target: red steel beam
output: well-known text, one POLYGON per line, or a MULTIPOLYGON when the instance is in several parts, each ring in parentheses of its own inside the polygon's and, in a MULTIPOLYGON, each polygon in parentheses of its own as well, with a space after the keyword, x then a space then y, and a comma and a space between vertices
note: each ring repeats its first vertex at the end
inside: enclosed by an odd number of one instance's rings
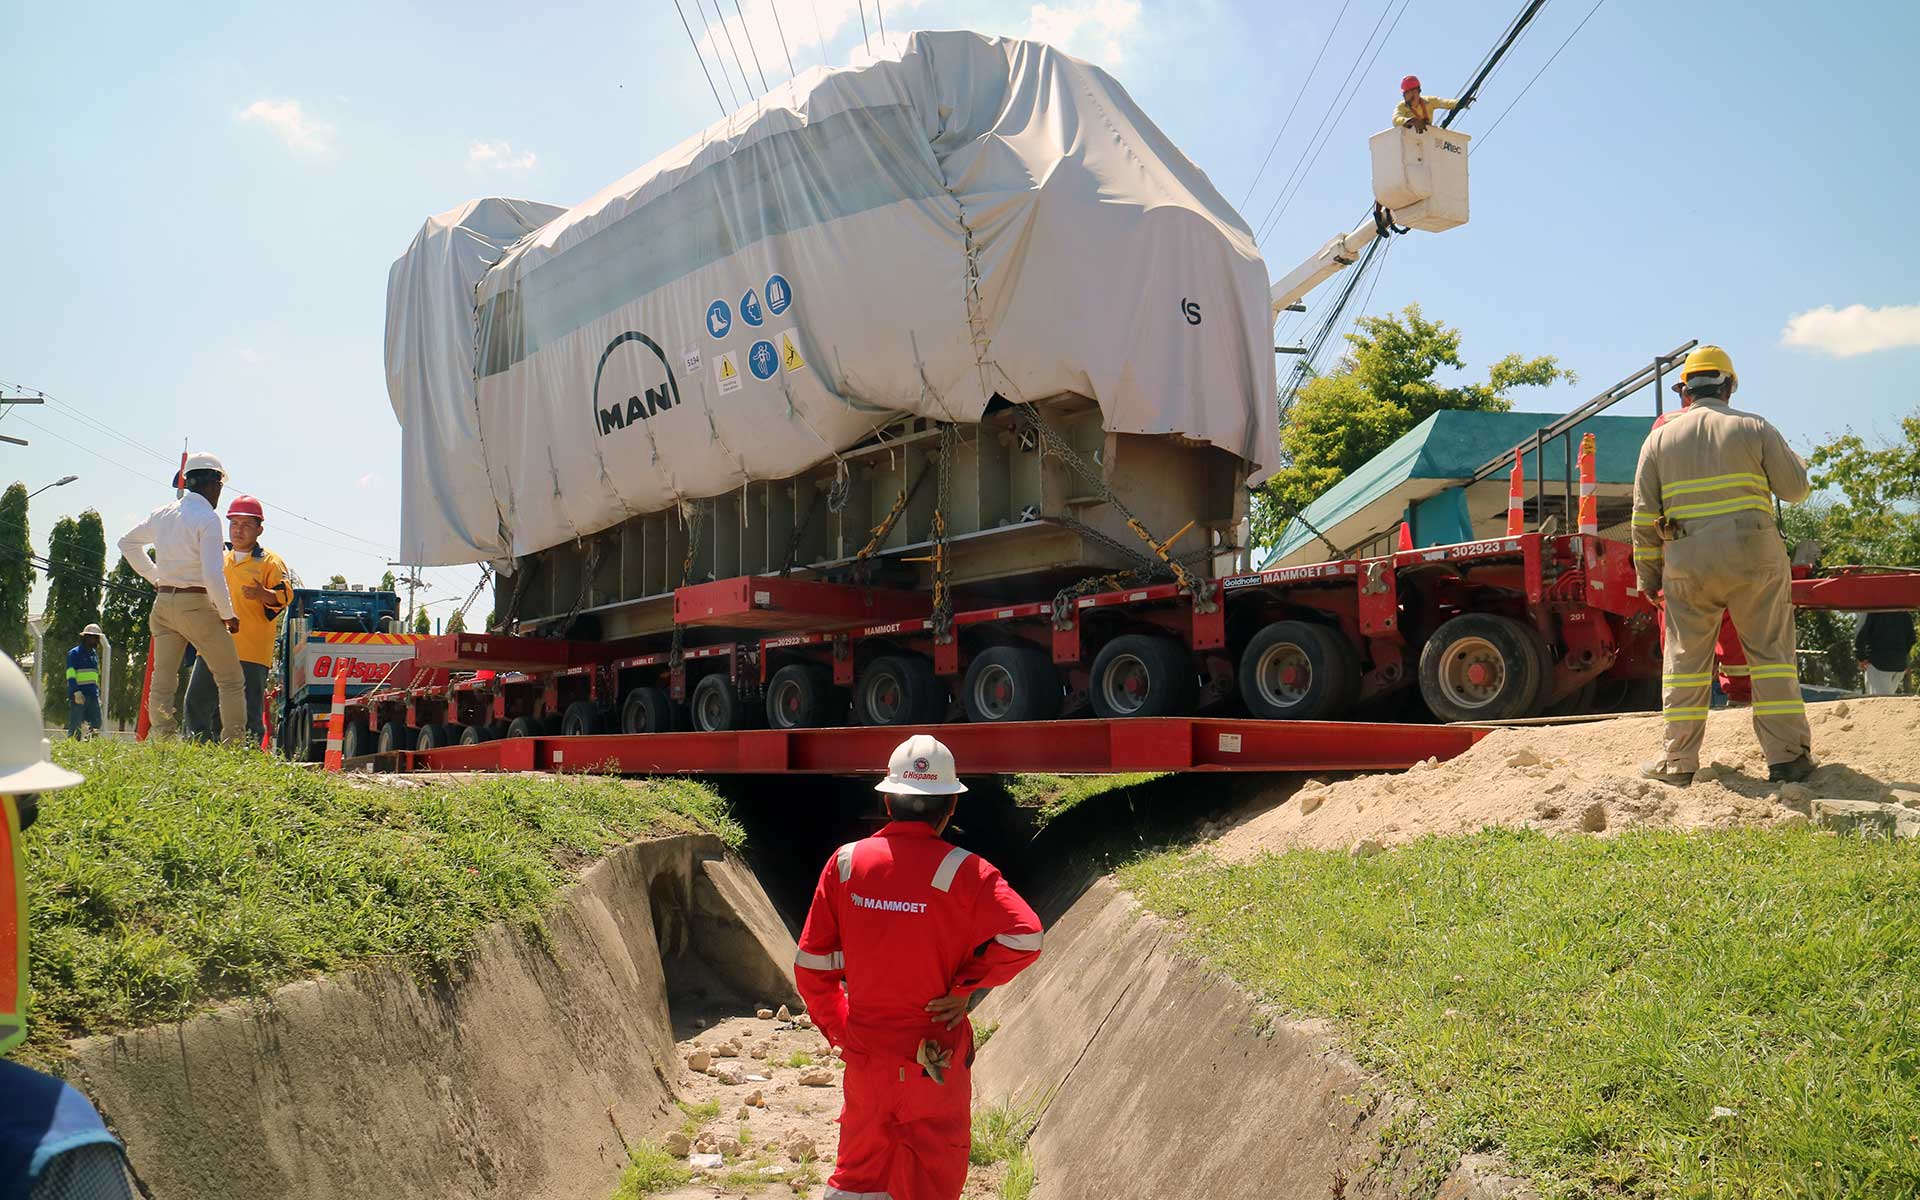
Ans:
POLYGON ((1838 567, 1824 575, 1793 580, 1792 585, 1793 604, 1800 608, 1848 611, 1902 611, 1920 609, 1920 570, 1838 567))
POLYGON ((1402 769, 1430 757, 1448 759, 1466 750, 1489 730, 1470 726, 1200 718, 1145 718, 925 726, 524 738, 410 753, 407 762, 410 770, 507 770, 608 771, 625 775, 765 773, 881 774, 894 746, 915 732, 933 733, 949 746, 967 774, 1030 772, 1093 774, 1150 771, 1329 771, 1402 769))

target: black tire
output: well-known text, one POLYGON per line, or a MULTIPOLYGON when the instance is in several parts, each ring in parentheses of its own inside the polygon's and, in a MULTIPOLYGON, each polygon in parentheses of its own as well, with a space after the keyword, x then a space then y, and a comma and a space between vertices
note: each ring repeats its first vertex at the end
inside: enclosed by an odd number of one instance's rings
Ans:
POLYGON ((1188 715, 1194 709, 1198 695, 1197 673, 1186 647, 1169 638, 1149 635, 1125 635, 1112 640, 1097 654, 1090 673, 1089 700, 1096 717, 1109 718, 1188 715))
POLYGON ((458 741, 458 745, 469 746, 482 744, 495 739, 494 726, 490 724, 475 724, 462 727, 458 741))
POLYGON ((306 702, 294 707, 291 734, 293 744, 291 756, 292 761, 307 762, 321 761, 325 748, 325 734, 316 734, 314 722, 314 708, 306 702))
POLYGON ((1022 645, 990 647, 972 660, 963 682, 961 699, 968 721, 978 723, 1047 720, 1058 717, 1062 704, 1062 691, 1058 672, 1046 652, 1035 647, 1022 645))
POLYGON ((504 736, 508 738, 520 738, 537 736, 542 732, 536 718, 522 715, 514 718, 508 722, 504 736))
POLYGON ((621 730, 627 734, 641 734, 671 732, 678 726, 676 709, 667 690, 656 686, 641 686, 629 691, 622 705, 621 730))
POLYGON ((858 724, 883 727, 938 723, 945 716, 946 694, 929 660, 919 654, 883 655, 871 661, 856 682, 853 699, 854 715, 858 724))
POLYGON ((1543 715, 1557 717, 1584 715, 1596 711, 1595 700, 1598 693, 1598 681, 1590 679, 1563 698, 1545 707, 1543 715))
POLYGON ((375 742, 374 734, 364 719, 348 717, 343 733, 343 758, 357 758, 373 753, 375 742))
POLYGON ((1475 613, 1461 615, 1442 624, 1428 639, 1420 655, 1419 674, 1421 692, 1432 712, 1442 721, 1488 721, 1518 719, 1535 715, 1545 670, 1541 642, 1528 626, 1505 616, 1475 613))
POLYGON ((603 731, 603 720, 599 706, 590 700, 575 701, 567 707, 561 719, 560 735, 569 737, 595 735, 603 731))
POLYGON ((794 663, 782 667, 775 672, 768 686, 765 703, 768 727, 776 729, 821 728, 840 724, 845 721, 848 709, 848 692, 833 685, 831 667, 810 663, 794 663))
POLYGON ((384 754, 414 749, 414 731, 401 722, 394 719, 382 725, 376 741, 376 753, 384 754))
POLYGON ((429 723, 418 728, 413 749, 422 751, 442 748, 459 744, 463 727, 450 723, 429 723))
POLYGON ((564 714, 547 714, 536 719, 538 731, 545 736, 557 736, 561 734, 564 718, 564 714))
POLYGON ((488 741, 499 740, 508 736, 508 730, 511 722, 504 720, 495 720, 484 724, 485 736, 483 740, 488 741))
POLYGON ((1241 696, 1251 716, 1266 719, 1333 720, 1345 717, 1358 699, 1362 673, 1355 652, 1338 630, 1309 622, 1286 620, 1262 628, 1249 642, 1240 659, 1237 678, 1241 696))
POLYGON ((700 678, 693 688, 689 703, 690 726, 697 732, 721 732, 746 728, 749 717, 748 708, 725 673, 711 673, 700 678))

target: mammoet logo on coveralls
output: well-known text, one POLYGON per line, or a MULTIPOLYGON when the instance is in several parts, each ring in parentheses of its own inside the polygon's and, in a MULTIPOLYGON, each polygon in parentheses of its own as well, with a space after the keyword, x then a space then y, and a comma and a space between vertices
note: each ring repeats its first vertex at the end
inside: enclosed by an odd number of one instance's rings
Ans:
POLYGON ((603 352, 595 376, 592 399, 596 436, 605 436, 617 430, 632 427, 675 406, 680 401, 676 379, 658 342, 642 332, 628 331, 615 336, 603 352))
POLYGON ((848 893, 855 907, 881 911, 912 913, 924 913, 928 906, 926 902, 917 902, 868 898, 855 893, 848 893))

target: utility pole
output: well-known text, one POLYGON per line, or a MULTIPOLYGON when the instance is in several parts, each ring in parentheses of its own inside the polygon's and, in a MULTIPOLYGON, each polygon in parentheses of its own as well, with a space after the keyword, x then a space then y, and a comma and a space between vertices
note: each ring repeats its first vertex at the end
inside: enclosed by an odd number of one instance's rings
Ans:
POLYGON ((431 590, 432 586, 420 575, 419 568, 397 561, 389 560, 386 565, 390 567, 402 567, 406 573, 397 579, 396 583, 405 585, 408 593, 408 606, 406 618, 407 625, 410 629, 415 617, 417 591, 431 590))
MULTIPOLYGON (((10 411, 13 405, 45 405, 45 398, 39 395, 29 396, 23 394, 11 397, 0 394, 0 416, 10 411)), ((0 434, 0 442, 26 447, 30 443, 25 439, 0 434)))

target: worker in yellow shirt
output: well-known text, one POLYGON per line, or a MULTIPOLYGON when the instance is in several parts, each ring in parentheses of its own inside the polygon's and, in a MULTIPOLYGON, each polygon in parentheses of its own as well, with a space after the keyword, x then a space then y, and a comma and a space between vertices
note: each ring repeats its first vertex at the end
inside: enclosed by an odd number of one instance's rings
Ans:
MULTIPOLYGON (((258 544, 264 523, 264 511, 258 499, 244 495, 236 497, 228 508, 229 540, 223 572, 240 627, 232 636, 244 677, 245 709, 250 745, 259 745, 264 735, 264 696, 280 615, 291 602, 292 590, 282 558, 258 544)), ((202 661, 196 661, 188 686, 185 705, 188 736, 213 740, 220 736, 221 728, 215 683, 202 661)))
POLYGON ((1408 75, 1401 82, 1402 100, 1396 107, 1393 118, 1393 124, 1398 127, 1409 128, 1417 133, 1424 133, 1432 122, 1436 109, 1456 110, 1462 107, 1461 100, 1421 95, 1421 81, 1415 75, 1408 75))

